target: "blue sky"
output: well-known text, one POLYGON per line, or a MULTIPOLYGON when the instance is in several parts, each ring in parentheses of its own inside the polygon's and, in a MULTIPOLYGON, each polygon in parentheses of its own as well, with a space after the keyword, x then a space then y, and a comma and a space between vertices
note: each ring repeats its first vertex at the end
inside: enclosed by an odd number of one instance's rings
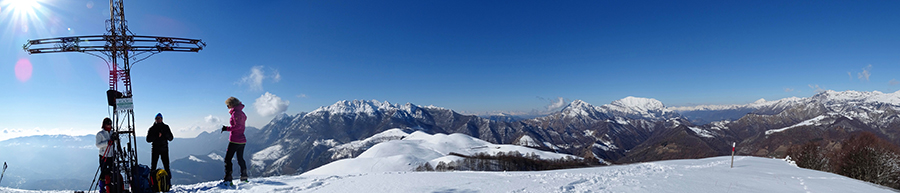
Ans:
MULTIPOLYGON (((465 112, 512 112, 543 111, 560 97, 566 101, 579 99, 599 106, 627 96, 655 98, 670 106, 705 104, 745 104, 761 98, 772 100, 793 96, 809 97, 818 89, 895 92, 900 89, 900 15, 895 14, 900 2, 886 1, 860 3, 832 1, 796 2, 640 1, 191 1, 162 0, 158 1, 125 1, 126 17, 134 34, 200 38, 209 45, 199 53, 163 53, 136 64, 133 70, 134 97, 138 131, 148 129, 156 112, 162 112, 178 137, 192 137, 202 131, 213 131, 229 117, 223 100, 233 95, 246 103, 250 126, 262 127, 276 114, 306 112, 344 100, 362 99, 439 106, 465 112)), ((28 39, 105 33, 104 21, 108 18, 108 1, 68 0, 39 0, 34 8, 13 8, 12 0, 0 0, 0 101, 4 101, 0 116, 1 140, 13 136, 56 133, 75 134, 95 133, 108 113, 105 103, 107 65, 93 56, 77 53, 27 55, 21 48, 28 39)))

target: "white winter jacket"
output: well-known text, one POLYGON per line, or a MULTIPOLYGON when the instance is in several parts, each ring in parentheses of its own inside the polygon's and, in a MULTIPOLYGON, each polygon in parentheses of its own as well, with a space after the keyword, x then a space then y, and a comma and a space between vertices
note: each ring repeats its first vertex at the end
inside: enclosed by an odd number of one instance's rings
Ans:
POLYGON ((113 147, 108 147, 111 134, 111 131, 102 130, 96 134, 96 144, 95 144, 99 149, 99 155, 102 156, 105 154, 107 155, 104 157, 114 157, 115 153, 115 148, 113 147), (107 148, 113 148, 108 151, 107 153, 106 150, 107 148))

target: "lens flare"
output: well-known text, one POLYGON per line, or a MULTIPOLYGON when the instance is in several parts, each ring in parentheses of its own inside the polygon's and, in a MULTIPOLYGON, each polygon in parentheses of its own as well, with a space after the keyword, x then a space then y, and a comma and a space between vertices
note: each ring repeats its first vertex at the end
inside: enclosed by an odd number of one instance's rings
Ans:
POLYGON ((31 78, 33 67, 32 69, 32 65, 28 59, 20 59, 16 62, 15 69, 15 74, 17 79, 22 82, 26 82, 31 78))
POLYGON ((40 7, 40 5, 37 0, 10 0, 9 5, 11 9, 16 10, 31 12, 35 9, 40 7))
POLYGON ((44 0, 0 0, 0 22, 0 27, 4 27, 2 36, 9 37, 18 33, 24 33, 43 32, 44 28, 49 29, 54 26, 49 25, 46 20, 50 13, 46 8, 44 0))

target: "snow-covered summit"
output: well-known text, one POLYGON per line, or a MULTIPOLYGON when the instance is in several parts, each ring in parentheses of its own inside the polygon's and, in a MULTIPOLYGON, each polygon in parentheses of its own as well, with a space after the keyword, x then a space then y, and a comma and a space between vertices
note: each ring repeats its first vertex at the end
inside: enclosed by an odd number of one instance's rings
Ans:
POLYGON ((336 103, 326 107, 321 107, 311 112, 313 114, 323 112, 328 112, 332 114, 357 114, 361 113, 366 114, 373 114, 379 111, 383 111, 391 109, 398 109, 399 107, 388 102, 387 101, 381 102, 373 99, 368 101, 362 100, 355 100, 351 101, 343 100, 336 102, 336 103))
POLYGON ((599 107, 613 111, 616 111, 634 114, 650 114, 653 112, 660 112, 664 113, 669 111, 663 103, 658 100, 650 98, 643 98, 637 97, 629 96, 622 99, 616 100, 609 104, 601 106, 599 107))
POLYGON ((581 116, 589 116, 593 114, 597 111, 596 107, 592 105, 581 100, 575 100, 560 110, 560 112, 564 113, 565 115, 570 117, 581 116))
POLYGON ((643 118, 653 120, 662 120, 668 118, 677 117, 673 111, 666 108, 662 102, 658 100, 650 98, 644 98, 629 96, 628 97, 614 101, 609 104, 603 105, 597 109, 613 117, 643 118))
POLYGON ((729 110, 745 108, 749 108, 756 109, 769 106, 788 106, 796 104, 804 98, 792 97, 771 101, 769 101, 763 98, 759 99, 752 103, 744 104, 717 105, 703 105, 689 106, 669 107, 666 108, 677 112, 692 111, 706 111, 725 110, 729 110))
POLYGON ((607 106, 612 109, 613 108, 618 108, 624 111, 644 112, 653 111, 658 111, 666 109, 661 101, 655 99, 649 98, 642 98, 630 96, 622 99, 616 100, 607 105, 602 106, 607 106))
POLYGON ((421 108, 428 109, 445 110, 445 108, 439 107, 433 105, 425 106, 418 106, 412 103, 400 104, 393 104, 387 101, 380 101, 372 99, 374 100, 351 100, 353 101, 343 100, 339 101, 329 106, 319 107, 308 114, 359 114, 372 115, 392 111, 403 111, 414 115, 416 110, 421 108))
POLYGON ((568 117, 583 116, 589 116, 595 118, 608 118, 617 117, 635 119, 662 120, 679 116, 674 111, 667 109, 662 102, 651 98, 644 98, 629 96, 601 106, 595 106, 581 100, 575 100, 569 104, 560 111, 564 115, 568 117))
POLYGON ((864 91, 854 91, 850 90, 846 91, 838 91, 828 90, 815 95, 809 98, 812 100, 816 100, 827 104, 844 103, 879 103, 888 104, 896 106, 900 106, 900 91, 892 93, 883 93, 879 91, 866 92, 864 91))
POLYGON ((764 103, 767 101, 763 98, 762 98, 758 99, 758 100, 753 103, 755 104, 759 104, 764 103))

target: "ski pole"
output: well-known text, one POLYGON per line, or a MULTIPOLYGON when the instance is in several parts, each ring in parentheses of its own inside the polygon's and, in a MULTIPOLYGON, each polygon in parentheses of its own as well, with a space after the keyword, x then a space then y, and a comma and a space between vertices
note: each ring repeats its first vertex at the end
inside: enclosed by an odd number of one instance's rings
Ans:
MULTIPOLYGON (((89 189, 88 192, 90 192, 96 184, 93 183, 98 179, 97 176, 101 168, 102 166, 103 168, 103 163, 101 163, 99 167, 98 165, 97 171, 95 172, 95 176, 94 176, 89 189)), ((109 148, 107 148, 104 153, 103 157, 102 158, 104 163, 105 163, 106 155, 108 154, 109 150, 109 148)), ((112 144, 110 140, 109 142, 107 147, 112 144)))
POLYGON ((0 181, 1 183, 4 175, 5 175, 5 171, 7 168, 7 163, 5 162, 4 161, 3 168, 2 167, 3 171, 1 172, 0 173, 0 181))

